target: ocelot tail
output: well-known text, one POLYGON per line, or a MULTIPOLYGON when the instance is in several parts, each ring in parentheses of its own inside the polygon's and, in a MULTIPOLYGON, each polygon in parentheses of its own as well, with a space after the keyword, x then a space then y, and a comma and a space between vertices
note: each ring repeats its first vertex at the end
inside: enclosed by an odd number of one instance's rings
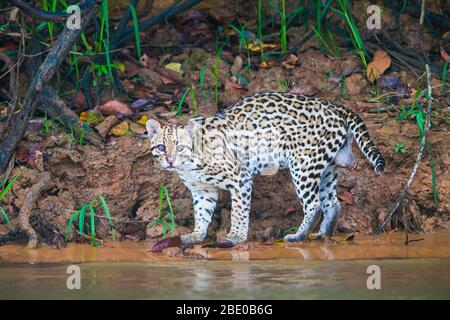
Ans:
POLYGON ((372 140, 366 126, 358 114, 341 105, 329 101, 292 94, 266 92, 245 98, 222 112, 210 117, 199 117, 192 119, 182 126, 170 125, 162 127, 156 120, 149 120, 146 125, 148 134, 151 140, 151 153, 164 169, 176 171, 183 182, 191 190, 195 213, 195 226, 192 233, 180 236, 183 244, 192 244, 202 242, 205 238, 217 201, 219 188, 231 192, 232 207, 231 216, 231 229, 225 239, 220 241, 233 245, 247 241, 253 177, 259 174, 274 174, 279 169, 289 169, 298 196, 304 210, 304 218, 297 232, 286 236, 284 241, 298 241, 306 239, 318 221, 322 211, 323 217, 317 236, 331 236, 335 230, 340 210, 340 206, 336 191, 336 166, 353 167, 356 162, 351 150, 353 138, 362 152, 373 165, 377 173, 384 172, 385 160, 372 140))

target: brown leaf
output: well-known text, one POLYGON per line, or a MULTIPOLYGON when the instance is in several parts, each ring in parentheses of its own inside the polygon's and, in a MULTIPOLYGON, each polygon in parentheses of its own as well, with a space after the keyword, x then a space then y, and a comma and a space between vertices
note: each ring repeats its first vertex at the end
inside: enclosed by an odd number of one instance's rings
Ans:
POLYGON ((295 68, 298 61, 298 57, 292 54, 290 54, 290 55, 286 60, 282 62, 282 66, 287 69, 291 69, 295 68))
POLYGON ((447 62, 450 62, 450 56, 443 47, 440 47, 440 53, 443 60, 447 62))
POLYGON ((297 94, 300 95, 313 96, 321 92, 320 91, 315 85, 304 84, 306 85, 301 85, 294 88, 289 91, 289 93, 297 94))
POLYGON ((159 253, 163 251, 165 249, 171 247, 176 247, 181 248, 182 245, 181 238, 178 236, 174 237, 172 237, 162 240, 158 242, 152 247, 151 251, 155 253, 159 253))
POLYGON ((111 100, 101 106, 100 109, 103 114, 114 115, 118 115, 123 114, 130 115, 134 112, 129 108, 127 104, 124 103, 117 100, 111 100))
POLYGON ((382 50, 377 50, 374 55, 373 60, 373 61, 368 64, 367 69, 367 78, 372 84, 382 73, 383 75, 384 71, 388 69, 391 64, 391 59, 388 53, 382 50))
POLYGON ((111 135, 119 136, 123 136, 127 134, 129 130, 129 125, 127 121, 124 121, 119 124, 113 127, 110 132, 111 135))
POLYGON ((349 205, 352 205, 353 203, 353 197, 351 193, 346 191, 342 192, 338 195, 338 197, 339 199, 345 203, 349 205))

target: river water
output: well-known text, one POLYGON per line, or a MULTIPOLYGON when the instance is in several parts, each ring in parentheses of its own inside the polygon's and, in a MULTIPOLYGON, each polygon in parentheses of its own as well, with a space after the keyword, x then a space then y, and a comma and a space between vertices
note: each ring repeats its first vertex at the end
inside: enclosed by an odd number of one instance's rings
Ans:
POLYGON ((285 244, 262 245, 252 244, 235 249, 208 249, 196 247, 182 256, 170 253, 156 254, 149 252, 147 244, 127 242, 109 243, 98 249, 85 244, 73 244, 64 249, 56 250, 47 247, 31 250, 18 246, 0 246, 0 299, 155 299, 378 299, 450 299, 450 234, 427 234, 410 236, 411 239, 425 239, 404 245, 404 234, 397 233, 375 237, 356 235, 355 240, 335 243, 316 242, 291 245, 285 244), (69 276, 66 272, 68 266, 74 264, 80 268, 81 290, 69 290, 66 283, 69 276), (367 269, 380 271, 379 283, 382 289, 368 289, 368 278, 374 275, 367 269))

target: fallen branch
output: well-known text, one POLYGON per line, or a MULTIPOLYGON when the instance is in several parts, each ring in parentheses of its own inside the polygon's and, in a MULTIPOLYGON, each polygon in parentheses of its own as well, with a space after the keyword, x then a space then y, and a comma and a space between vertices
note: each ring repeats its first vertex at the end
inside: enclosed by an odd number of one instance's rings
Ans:
POLYGON ((28 243, 27 248, 36 248, 38 243, 38 234, 30 224, 30 220, 31 212, 34 206, 36 199, 40 196, 41 192, 45 190, 48 186, 51 178, 50 173, 44 171, 39 178, 38 182, 29 189, 22 206, 18 216, 19 226, 21 230, 25 231, 28 237, 28 243))
POLYGON ((428 91, 428 95, 427 97, 428 103, 428 107, 426 113, 426 120, 424 130, 421 141, 418 155, 414 166, 410 176, 407 182, 401 191, 399 196, 394 206, 388 213, 380 224, 376 228, 373 233, 375 235, 379 234, 385 227, 388 222, 389 222, 399 206, 402 202, 416 174, 422 159, 423 153, 425 149, 426 143, 426 137, 430 127, 431 127, 431 123, 430 118, 432 110, 432 102, 431 104, 432 90, 431 75, 428 63, 425 67, 426 71, 428 91))
MULTIPOLYGON (((35 18, 40 19, 47 21, 60 22, 66 21, 70 14, 63 12, 50 12, 34 6, 22 0, 10 0, 11 3, 25 13, 35 18)), ((81 12, 88 9, 97 1, 98 5, 102 0, 90 0, 85 3, 79 6, 81 12)))
POLYGON ((83 122, 79 120, 75 112, 68 108, 65 103, 54 91, 52 87, 49 86, 44 89, 38 97, 38 109, 47 114, 50 118, 57 119, 66 128, 73 131, 79 138, 82 134, 85 140, 89 142, 93 145, 101 149, 104 147, 103 138, 98 133, 91 129, 86 130, 86 126, 83 122))

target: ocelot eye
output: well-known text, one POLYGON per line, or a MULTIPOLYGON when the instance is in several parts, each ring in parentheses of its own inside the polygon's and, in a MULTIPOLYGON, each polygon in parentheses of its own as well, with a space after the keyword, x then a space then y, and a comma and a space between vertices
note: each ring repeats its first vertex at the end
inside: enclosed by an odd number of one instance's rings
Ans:
POLYGON ((159 145, 156 147, 158 151, 163 152, 165 152, 166 148, 165 145, 159 144, 161 145, 159 145))
POLYGON ((178 152, 180 152, 184 150, 184 146, 182 145, 177 145, 176 150, 178 152))

